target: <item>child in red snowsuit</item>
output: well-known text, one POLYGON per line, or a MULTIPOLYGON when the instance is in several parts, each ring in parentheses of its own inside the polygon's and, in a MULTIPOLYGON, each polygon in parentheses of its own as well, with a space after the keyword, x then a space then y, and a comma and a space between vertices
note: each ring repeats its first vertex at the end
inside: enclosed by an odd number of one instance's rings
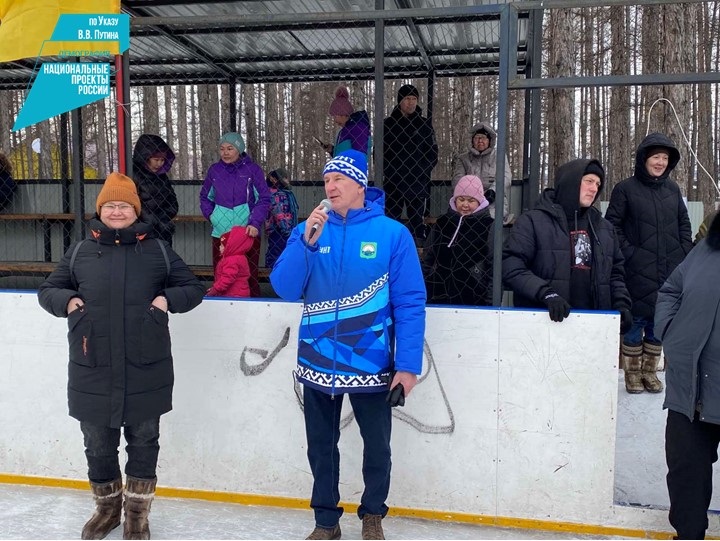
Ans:
POLYGON ((207 291, 207 296, 238 297, 251 297, 249 283, 250 272, 248 260, 245 254, 252 248, 254 238, 247 236, 246 226, 236 226, 220 237, 220 243, 221 258, 216 268, 214 285, 207 291))

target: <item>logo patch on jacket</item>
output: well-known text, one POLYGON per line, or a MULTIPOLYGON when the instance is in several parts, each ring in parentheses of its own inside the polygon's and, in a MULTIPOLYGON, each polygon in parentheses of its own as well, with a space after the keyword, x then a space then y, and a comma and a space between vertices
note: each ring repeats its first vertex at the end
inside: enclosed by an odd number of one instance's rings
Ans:
POLYGON ((366 259, 371 259, 376 258, 377 252, 377 242, 361 242, 360 251, 360 257, 366 259))

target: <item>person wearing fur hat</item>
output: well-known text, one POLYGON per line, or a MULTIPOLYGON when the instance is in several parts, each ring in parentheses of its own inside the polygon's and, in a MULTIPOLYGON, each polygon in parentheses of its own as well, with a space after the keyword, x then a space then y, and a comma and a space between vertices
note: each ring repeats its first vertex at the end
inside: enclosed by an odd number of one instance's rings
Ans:
POLYGON ((150 539, 148 516, 155 489, 160 416, 172 409, 173 363, 167 313, 187 313, 202 302, 204 288, 180 257, 164 242, 152 237, 152 225, 138 220, 141 204, 133 179, 118 173, 110 173, 97 196, 95 217, 89 221, 90 238, 73 244, 38 291, 39 304, 53 316, 67 318, 69 331, 68 405, 70 415, 80 421, 88 467, 90 486, 96 505, 95 512, 82 530, 81 539, 101 539, 120 524, 124 498, 125 517, 122 539, 150 539), (124 491, 118 455, 121 430, 127 443, 126 481, 124 491))
POLYGON ((349 99, 349 93, 347 87, 341 86, 335 90, 334 98, 329 107, 329 114, 339 128, 334 145, 322 145, 332 158, 347 150, 352 149, 365 153, 369 160, 372 144, 370 122, 366 110, 356 111, 349 99))
POLYGON ((426 236, 424 218, 429 205, 431 173, 438 161, 438 147, 431 122, 422 115, 422 110, 418 105, 419 92, 413 85, 405 84, 398 89, 397 103, 390 116, 384 119, 384 129, 383 152, 384 166, 383 189, 386 195, 386 213, 390 217, 399 221, 405 208, 407 213, 410 229, 418 244, 422 245, 426 236))
POLYGON ((270 172, 267 178, 267 182, 271 193, 272 201, 269 215, 265 225, 268 244, 265 256, 265 266, 269 268, 273 267, 277 259, 284 249, 291 232, 298 222, 298 212, 299 206, 290 184, 289 174, 285 168, 279 168, 270 172))
POLYGON ((258 278, 258 270, 260 251, 260 233, 269 212, 271 203, 271 194, 266 182, 264 172, 245 151, 245 143, 241 135, 235 132, 228 132, 220 138, 220 160, 210 166, 200 192, 200 204, 201 212, 212 225, 212 261, 215 269, 220 258, 220 237, 236 225, 246 226, 248 235, 254 239, 253 246, 247 255, 251 273, 250 284, 251 296, 260 297, 260 288, 258 278))
POLYGON ((492 305, 492 231, 493 219, 488 211, 489 203, 484 196, 482 182, 477 176, 465 176, 460 179, 449 202, 449 211, 437 219, 431 230, 423 251, 423 266, 429 302, 437 304, 475 305, 492 305))
POLYGON ((654 316, 658 290, 693 247, 688 212, 679 187, 669 176, 679 161, 680 153, 668 136, 658 133, 651 133, 643 139, 636 152, 634 175, 615 185, 605 217, 614 225, 625 259, 626 283, 632 299, 633 326, 623 336, 621 363, 624 367, 627 392, 635 394, 646 391, 659 394, 664 387, 656 375, 663 345, 654 331, 654 316))
POLYGON ((388 388, 395 390, 391 395, 396 406, 411 394, 422 368, 426 297, 420 264, 412 237, 405 226, 385 216, 383 191, 368 185, 366 155, 349 149, 329 161, 323 171, 326 195, 332 206, 328 212, 322 204, 314 209, 307 220, 296 227, 270 275, 271 283, 280 297, 289 301, 305 300, 299 333, 296 379, 303 387, 307 453, 314 482, 311 500, 316 526, 308 539, 339 539, 341 514, 338 472, 339 457, 340 413, 344 396, 348 394, 363 440, 363 475, 365 486, 357 513, 362 520, 362 539, 384 539, 382 520, 389 510, 386 504, 391 478, 391 447, 392 404, 388 402, 388 388))
POLYGON ((632 325, 631 302, 624 280, 624 260, 612 226, 593 205, 599 196, 605 181, 604 170, 598 160, 576 159, 559 166, 555 178, 555 187, 544 190, 535 208, 524 213, 518 218, 503 246, 502 274, 505 285, 514 292, 514 305, 519 307, 548 309, 551 320, 561 323, 569 314, 571 309, 596 310, 618 310, 621 314, 621 332, 625 332, 632 325))
POLYGON ((207 292, 208 296, 219 297, 250 297, 249 283, 250 271, 246 254, 253 244, 253 239, 248 236, 246 227, 240 226, 234 226, 229 232, 222 235, 220 249, 222 256, 218 264, 213 285, 207 292))
MULTIPOLYGON (((496 148, 497 135, 493 127, 486 121, 482 121, 473 126, 470 131, 470 146, 467 152, 457 155, 454 160, 453 179, 453 185, 457 184, 460 178, 466 175, 474 175, 482 179, 486 197, 491 204, 491 213, 494 217, 496 185, 496 172, 498 159, 496 148)), ((512 177, 508 158, 505 155, 504 188, 504 214, 506 217, 509 213, 510 190, 512 177)))
POLYGON ((720 307, 720 290, 717 286, 720 275, 720 218, 717 214, 710 224, 707 234, 674 270, 658 291, 654 317, 655 336, 661 341, 668 363, 665 378, 666 389, 663 407, 668 410, 665 434, 665 451, 668 470, 666 479, 670 503, 669 521, 677 533, 676 539, 704 539, 708 524, 708 510, 713 490, 713 466, 716 461, 720 439, 720 393, 717 383, 720 377, 720 321, 716 316, 720 307))
POLYGON ((151 223, 156 237, 164 240, 172 245, 172 238, 175 231, 175 225, 173 221, 179 210, 178 200, 170 180, 167 174, 175 161, 175 154, 169 146, 160 136, 151 134, 142 134, 136 142, 133 153, 133 179, 137 186, 143 209, 143 219, 151 223))

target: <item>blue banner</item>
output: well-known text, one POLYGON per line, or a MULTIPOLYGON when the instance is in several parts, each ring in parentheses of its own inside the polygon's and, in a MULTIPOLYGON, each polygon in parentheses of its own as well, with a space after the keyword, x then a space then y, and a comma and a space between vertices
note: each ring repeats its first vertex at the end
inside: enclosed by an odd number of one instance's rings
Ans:
MULTIPOLYGON (((100 62, 45 62, 40 68, 36 78, 15 121, 13 131, 19 130, 52 117, 110 96, 110 87, 111 72, 110 63, 100 62)), ((98 42, 118 42, 120 54, 129 48, 129 16, 125 14, 103 14, 87 15, 63 14, 59 18, 52 35, 49 41, 98 42)), ((65 56, 103 56, 101 52, 83 50, 82 43, 77 43, 78 49, 63 51, 65 56)))

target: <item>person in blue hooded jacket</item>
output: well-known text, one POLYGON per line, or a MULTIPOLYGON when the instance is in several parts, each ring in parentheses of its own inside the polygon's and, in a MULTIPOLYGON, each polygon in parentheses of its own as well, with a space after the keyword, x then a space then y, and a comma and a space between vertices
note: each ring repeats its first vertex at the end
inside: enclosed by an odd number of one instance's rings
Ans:
POLYGON ((364 490, 357 513, 363 522, 362 539, 383 539, 381 520, 389 512, 385 501, 389 491, 391 467, 390 437, 392 416, 388 390, 402 385, 405 397, 409 396, 422 369, 426 293, 419 259, 412 236, 403 224, 384 216, 384 193, 368 186, 366 154, 348 149, 328 162, 323 171, 326 194, 331 204, 329 212, 321 205, 314 209, 307 220, 296 227, 269 277, 275 290, 284 300, 304 300, 303 316, 300 323, 296 380, 304 386, 304 411, 309 461, 314 480, 311 500, 316 526, 308 539, 340 539, 339 520, 344 510, 339 505, 339 427, 343 397, 348 394, 364 442, 363 463, 364 490))

